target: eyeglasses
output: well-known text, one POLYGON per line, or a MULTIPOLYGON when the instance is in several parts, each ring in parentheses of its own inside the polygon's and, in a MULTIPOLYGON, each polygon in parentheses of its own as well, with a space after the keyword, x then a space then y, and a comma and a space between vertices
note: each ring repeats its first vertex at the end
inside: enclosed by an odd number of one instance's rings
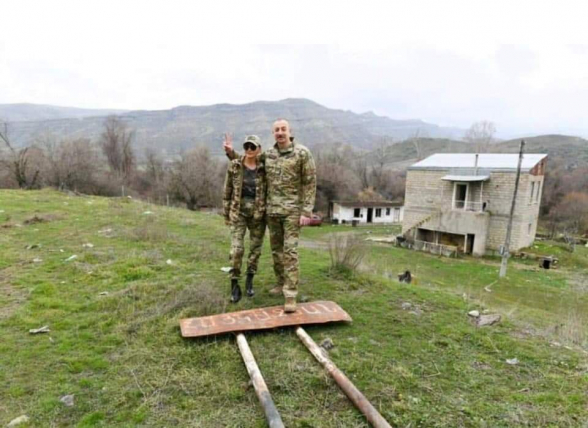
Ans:
POLYGON ((245 144, 244 146, 244 150, 247 151, 254 151, 258 148, 255 145, 251 144, 245 144))

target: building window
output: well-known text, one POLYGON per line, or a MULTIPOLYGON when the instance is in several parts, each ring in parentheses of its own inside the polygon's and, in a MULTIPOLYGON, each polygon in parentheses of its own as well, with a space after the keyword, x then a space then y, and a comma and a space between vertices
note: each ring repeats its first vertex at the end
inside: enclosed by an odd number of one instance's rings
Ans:
POLYGON ((359 218, 361 214, 361 209, 359 208, 355 208, 354 211, 354 218, 359 218))
POLYGON ((531 235, 532 231, 532 223, 529 223, 528 226, 528 234, 531 235))
POLYGON ((536 199, 536 203, 538 203, 540 198, 541 188, 541 182, 538 182, 537 184, 536 199))
POLYGON ((531 182, 531 193, 529 202, 530 204, 533 203, 534 194, 535 186, 535 181, 531 182))
POLYGON ((377 208, 375 211, 375 217, 381 217, 382 211, 382 209, 381 208, 377 208))
POLYGON ((391 209, 390 208, 386 208, 386 216, 390 216, 391 212, 391 209))

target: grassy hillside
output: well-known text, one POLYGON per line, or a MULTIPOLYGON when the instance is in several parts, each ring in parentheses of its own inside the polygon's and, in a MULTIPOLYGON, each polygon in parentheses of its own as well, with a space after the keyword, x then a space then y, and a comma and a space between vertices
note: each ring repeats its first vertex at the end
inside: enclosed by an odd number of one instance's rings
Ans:
MULTIPOLYGON (((551 159, 561 161, 564 165, 573 167, 578 166, 588 166, 588 140, 582 138, 562 135, 545 135, 543 136, 525 138, 525 152, 530 153, 547 153, 551 159)), ((520 139, 516 139, 503 142, 496 146, 499 151, 509 153, 517 153, 520 145, 520 139)))
MULTIPOLYGON (((229 235, 219 216, 148 205, 136 201, 71 196, 51 191, 28 192, 0 191, 0 426, 25 413, 32 419, 28 426, 83 427, 264 427, 265 423, 233 337, 225 336, 186 341, 179 336, 178 318, 282 303, 280 299, 266 293, 274 285, 268 245, 264 247, 256 296, 229 307, 227 303, 228 279, 219 269, 227 263, 229 235), (67 408, 58 398, 75 393, 75 405, 67 408), (31 336, 27 330, 47 325, 52 332, 31 336)), ((306 330, 317 341, 329 336, 336 345, 330 356, 393 425, 454 427, 579 426, 588 418, 588 368, 584 336, 551 332, 548 325, 568 325, 553 308, 568 293, 574 293, 579 304, 586 304, 586 289, 579 274, 586 271, 586 248, 568 260, 562 252, 562 270, 536 272, 529 263, 511 263, 507 280, 492 285, 492 299, 482 299, 483 289, 496 277, 496 259, 445 259, 383 246, 370 247, 366 264, 372 272, 354 276, 329 273, 329 254, 321 249, 326 233, 349 233, 349 228, 304 229, 303 238, 309 248, 302 248, 302 292, 309 300, 334 299, 354 318, 353 324, 310 327, 306 330), (504 320, 496 326, 478 329, 468 321, 467 310, 488 308, 502 313, 504 320), (389 277, 409 267, 419 277, 417 285, 401 285, 389 277), (511 357, 520 360, 516 366, 505 363, 511 357), (531 300, 533 288, 542 297, 531 300), (504 306, 499 296, 511 296, 504 306)), ((289 329, 247 335, 285 424, 290 427, 367 427, 366 423, 289 329)), ((552 251, 541 246, 535 251, 552 251)))
POLYGON ((416 144, 411 141, 407 141, 392 145, 388 148, 386 156, 390 164, 399 169, 404 169, 420 160, 436 153, 475 153, 475 146, 466 142, 440 138, 420 138, 416 144))

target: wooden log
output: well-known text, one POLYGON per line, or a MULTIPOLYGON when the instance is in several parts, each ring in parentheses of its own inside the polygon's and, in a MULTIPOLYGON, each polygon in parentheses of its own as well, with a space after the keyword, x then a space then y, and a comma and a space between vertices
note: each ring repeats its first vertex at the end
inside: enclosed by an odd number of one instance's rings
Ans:
POLYGON ((237 336, 237 341, 239 349, 254 387, 257 396, 263 409, 270 428, 284 428, 284 425, 269 392, 269 391, 258 366, 248 344, 244 334, 240 333, 237 336))
POLYGON ((391 426, 372 405, 368 400, 333 362, 323 353, 321 349, 305 331, 302 327, 297 327, 296 333, 302 342, 309 350, 313 355, 323 366, 335 381, 341 389, 353 403, 364 415, 370 424, 376 428, 391 428, 391 426))

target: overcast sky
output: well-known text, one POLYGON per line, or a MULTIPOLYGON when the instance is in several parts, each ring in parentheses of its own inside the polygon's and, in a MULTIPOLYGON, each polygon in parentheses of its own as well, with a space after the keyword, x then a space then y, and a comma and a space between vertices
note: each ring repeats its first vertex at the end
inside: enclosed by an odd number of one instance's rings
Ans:
POLYGON ((305 97, 331 108, 349 109, 359 113, 368 111, 398 119, 416 118, 441 125, 465 127, 478 120, 492 120, 504 135, 556 132, 588 136, 588 1, 437 1, 280 1, 172 1, 87 1, 5 1, 0 2, 0 103, 33 103, 92 108, 165 109, 180 105, 203 105, 305 97))

